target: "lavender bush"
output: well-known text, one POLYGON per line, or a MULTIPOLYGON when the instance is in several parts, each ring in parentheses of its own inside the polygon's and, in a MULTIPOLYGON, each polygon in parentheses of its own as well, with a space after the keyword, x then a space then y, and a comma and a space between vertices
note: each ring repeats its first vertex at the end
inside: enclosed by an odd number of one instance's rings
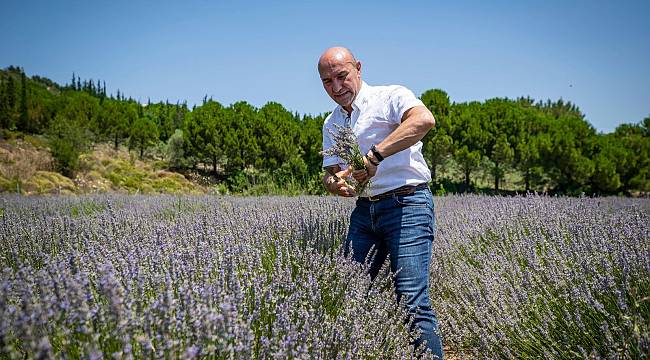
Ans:
POLYGON ((143 197, 105 196, 78 198, 38 198, 0 197, 0 207, 4 209, 0 222, 0 262, 3 268, 0 280, 0 358, 59 357, 87 358, 120 357, 191 358, 208 355, 218 358, 359 358, 408 357, 411 352, 405 314, 394 302, 390 279, 386 277, 372 287, 362 268, 340 255, 340 243, 346 231, 345 215, 352 203, 330 198, 285 198, 143 197))
MULTIPOLYGON (((353 200, 333 197, 267 197, 252 198, 101 195, 85 198, 0 196, 0 358, 51 357, 86 358, 118 357, 191 358, 209 356, 217 358, 371 358, 409 358, 413 352, 404 311, 396 304, 389 276, 385 274, 371 284, 362 267, 341 255, 353 200)), ((596 199, 582 198, 450 196, 436 199, 437 226, 431 270, 431 295, 448 351, 472 358, 647 358, 649 352, 650 284, 650 201, 614 198, 596 199)))
POLYGON ((531 358, 562 359, 589 358, 638 359, 647 358, 650 351, 650 229, 650 201, 615 198, 552 198, 535 196, 508 198, 465 196, 438 199, 438 214, 437 251, 431 267, 433 300, 442 319, 447 342, 475 357, 486 358, 531 358))

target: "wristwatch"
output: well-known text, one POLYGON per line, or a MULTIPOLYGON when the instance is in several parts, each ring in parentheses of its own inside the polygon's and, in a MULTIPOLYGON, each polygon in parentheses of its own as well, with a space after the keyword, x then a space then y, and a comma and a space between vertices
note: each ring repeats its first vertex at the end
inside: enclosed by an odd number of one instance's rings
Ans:
POLYGON ((384 158, 379 152, 376 148, 375 144, 373 144, 370 149, 374 156, 377 160, 379 162, 383 161, 384 159, 384 158))
POLYGON ((379 162, 374 160, 372 160, 372 158, 368 155, 366 155, 364 156, 366 160, 375 166, 379 166, 379 162))

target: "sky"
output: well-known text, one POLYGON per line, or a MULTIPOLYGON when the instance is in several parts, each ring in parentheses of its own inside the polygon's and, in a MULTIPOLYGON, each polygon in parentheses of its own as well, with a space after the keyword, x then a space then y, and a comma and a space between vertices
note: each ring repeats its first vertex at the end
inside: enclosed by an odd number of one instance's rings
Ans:
POLYGON ((638 123, 650 114, 650 1, 551 0, 541 1, 343 1, 121 1, 51 1, 1 0, 2 18, 0 25, 0 68, 12 65, 23 67, 27 74, 47 77, 61 84, 70 83, 73 72, 83 79, 100 79, 106 82, 108 92, 115 94, 117 90, 142 102, 176 101, 200 104, 205 95, 225 105, 243 100, 259 108, 269 101, 278 102, 291 111, 314 115, 333 110, 335 105, 322 88, 316 65, 319 57, 328 46, 347 46, 362 63, 362 78, 370 85, 400 84, 409 88, 418 96, 428 89, 438 88, 447 92, 452 102, 483 101, 491 98, 529 96, 535 100, 564 99, 577 105, 598 132, 612 132, 620 123, 638 123))

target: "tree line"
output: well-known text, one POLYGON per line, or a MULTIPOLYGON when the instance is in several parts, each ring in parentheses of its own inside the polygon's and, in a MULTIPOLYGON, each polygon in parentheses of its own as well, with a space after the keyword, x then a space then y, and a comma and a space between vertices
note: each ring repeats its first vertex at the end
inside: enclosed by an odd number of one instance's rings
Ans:
POLYGON ((437 117, 437 126, 425 139, 425 152, 433 173, 451 159, 457 163, 464 175, 464 188, 471 188, 470 176, 481 167, 489 172, 493 179, 495 192, 499 190, 499 185, 506 171, 517 171, 522 177, 525 191, 546 191, 565 194, 612 194, 635 191, 650 192, 650 116, 635 124, 623 124, 617 127, 613 133, 600 134, 587 122, 577 106, 564 100, 540 102, 527 97, 515 99, 489 99, 484 102, 450 103, 447 94, 440 89, 426 91, 421 98, 437 117))
MULTIPOLYGON (((77 169, 79 154, 97 143, 110 143, 116 149, 124 145, 142 157, 155 150, 164 153, 169 167, 178 171, 196 171, 208 174, 235 191, 263 182, 273 182, 280 187, 290 184, 310 193, 320 193, 322 126, 326 114, 313 115, 293 113, 278 103, 269 102, 259 109, 243 101, 226 106, 206 97, 201 104, 189 108, 187 103, 149 102, 142 104, 118 91, 116 95, 107 94, 105 80, 83 80, 74 73, 70 84, 60 85, 44 77, 37 76, 27 77, 22 68, 12 66, 0 71, 0 130, 47 135, 59 172, 71 177, 77 169)), ((497 98, 479 102, 453 103, 442 89, 432 89, 422 94, 421 99, 436 117, 437 125, 423 140, 425 158, 430 166, 436 188, 441 185, 452 191, 477 191, 473 177, 480 171, 489 173, 493 183, 493 191, 499 192, 506 173, 518 173, 522 179, 521 190, 569 194, 617 194, 637 191, 650 192, 650 116, 637 123, 622 124, 609 134, 597 133, 575 104, 561 100, 544 102, 522 97, 517 99, 497 98), (439 174, 452 167, 459 170, 463 179, 459 181, 439 174)))

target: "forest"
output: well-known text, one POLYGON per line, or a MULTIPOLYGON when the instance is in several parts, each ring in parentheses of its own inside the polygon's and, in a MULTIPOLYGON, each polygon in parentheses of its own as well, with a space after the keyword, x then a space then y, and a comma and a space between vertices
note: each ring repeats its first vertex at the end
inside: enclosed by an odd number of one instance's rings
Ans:
MULTIPOLYGON (((10 66, 0 71, 0 138, 9 138, 18 134, 37 134, 46 137, 58 172, 71 178, 78 169, 78 157, 98 143, 110 143, 115 149, 126 147, 140 158, 162 156, 170 170, 182 173, 197 172, 235 192, 262 182, 270 182, 281 188, 288 186, 297 187, 307 194, 323 194, 321 183, 321 128, 327 113, 314 115, 289 111, 282 104, 270 102, 258 108, 242 100, 228 106, 206 97, 201 103, 189 107, 187 102, 139 102, 118 90, 116 94, 107 94, 105 80, 83 79, 73 73, 69 84, 61 85, 43 76, 27 76, 21 67, 10 66)), ((488 99, 482 102, 452 102, 444 89, 430 89, 419 96, 436 117, 436 126, 423 140, 425 157, 432 171, 433 187, 437 194, 467 192, 497 193, 530 192, 570 195, 647 195, 650 189, 650 116, 619 125, 613 133, 599 133, 587 120, 577 105, 565 100, 536 100, 529 97, 488 99), (489 186, 477 181, 479 174, 489 178, 489 186), (506 178, 511 182, 507 190, 503 185, 506 178)))

